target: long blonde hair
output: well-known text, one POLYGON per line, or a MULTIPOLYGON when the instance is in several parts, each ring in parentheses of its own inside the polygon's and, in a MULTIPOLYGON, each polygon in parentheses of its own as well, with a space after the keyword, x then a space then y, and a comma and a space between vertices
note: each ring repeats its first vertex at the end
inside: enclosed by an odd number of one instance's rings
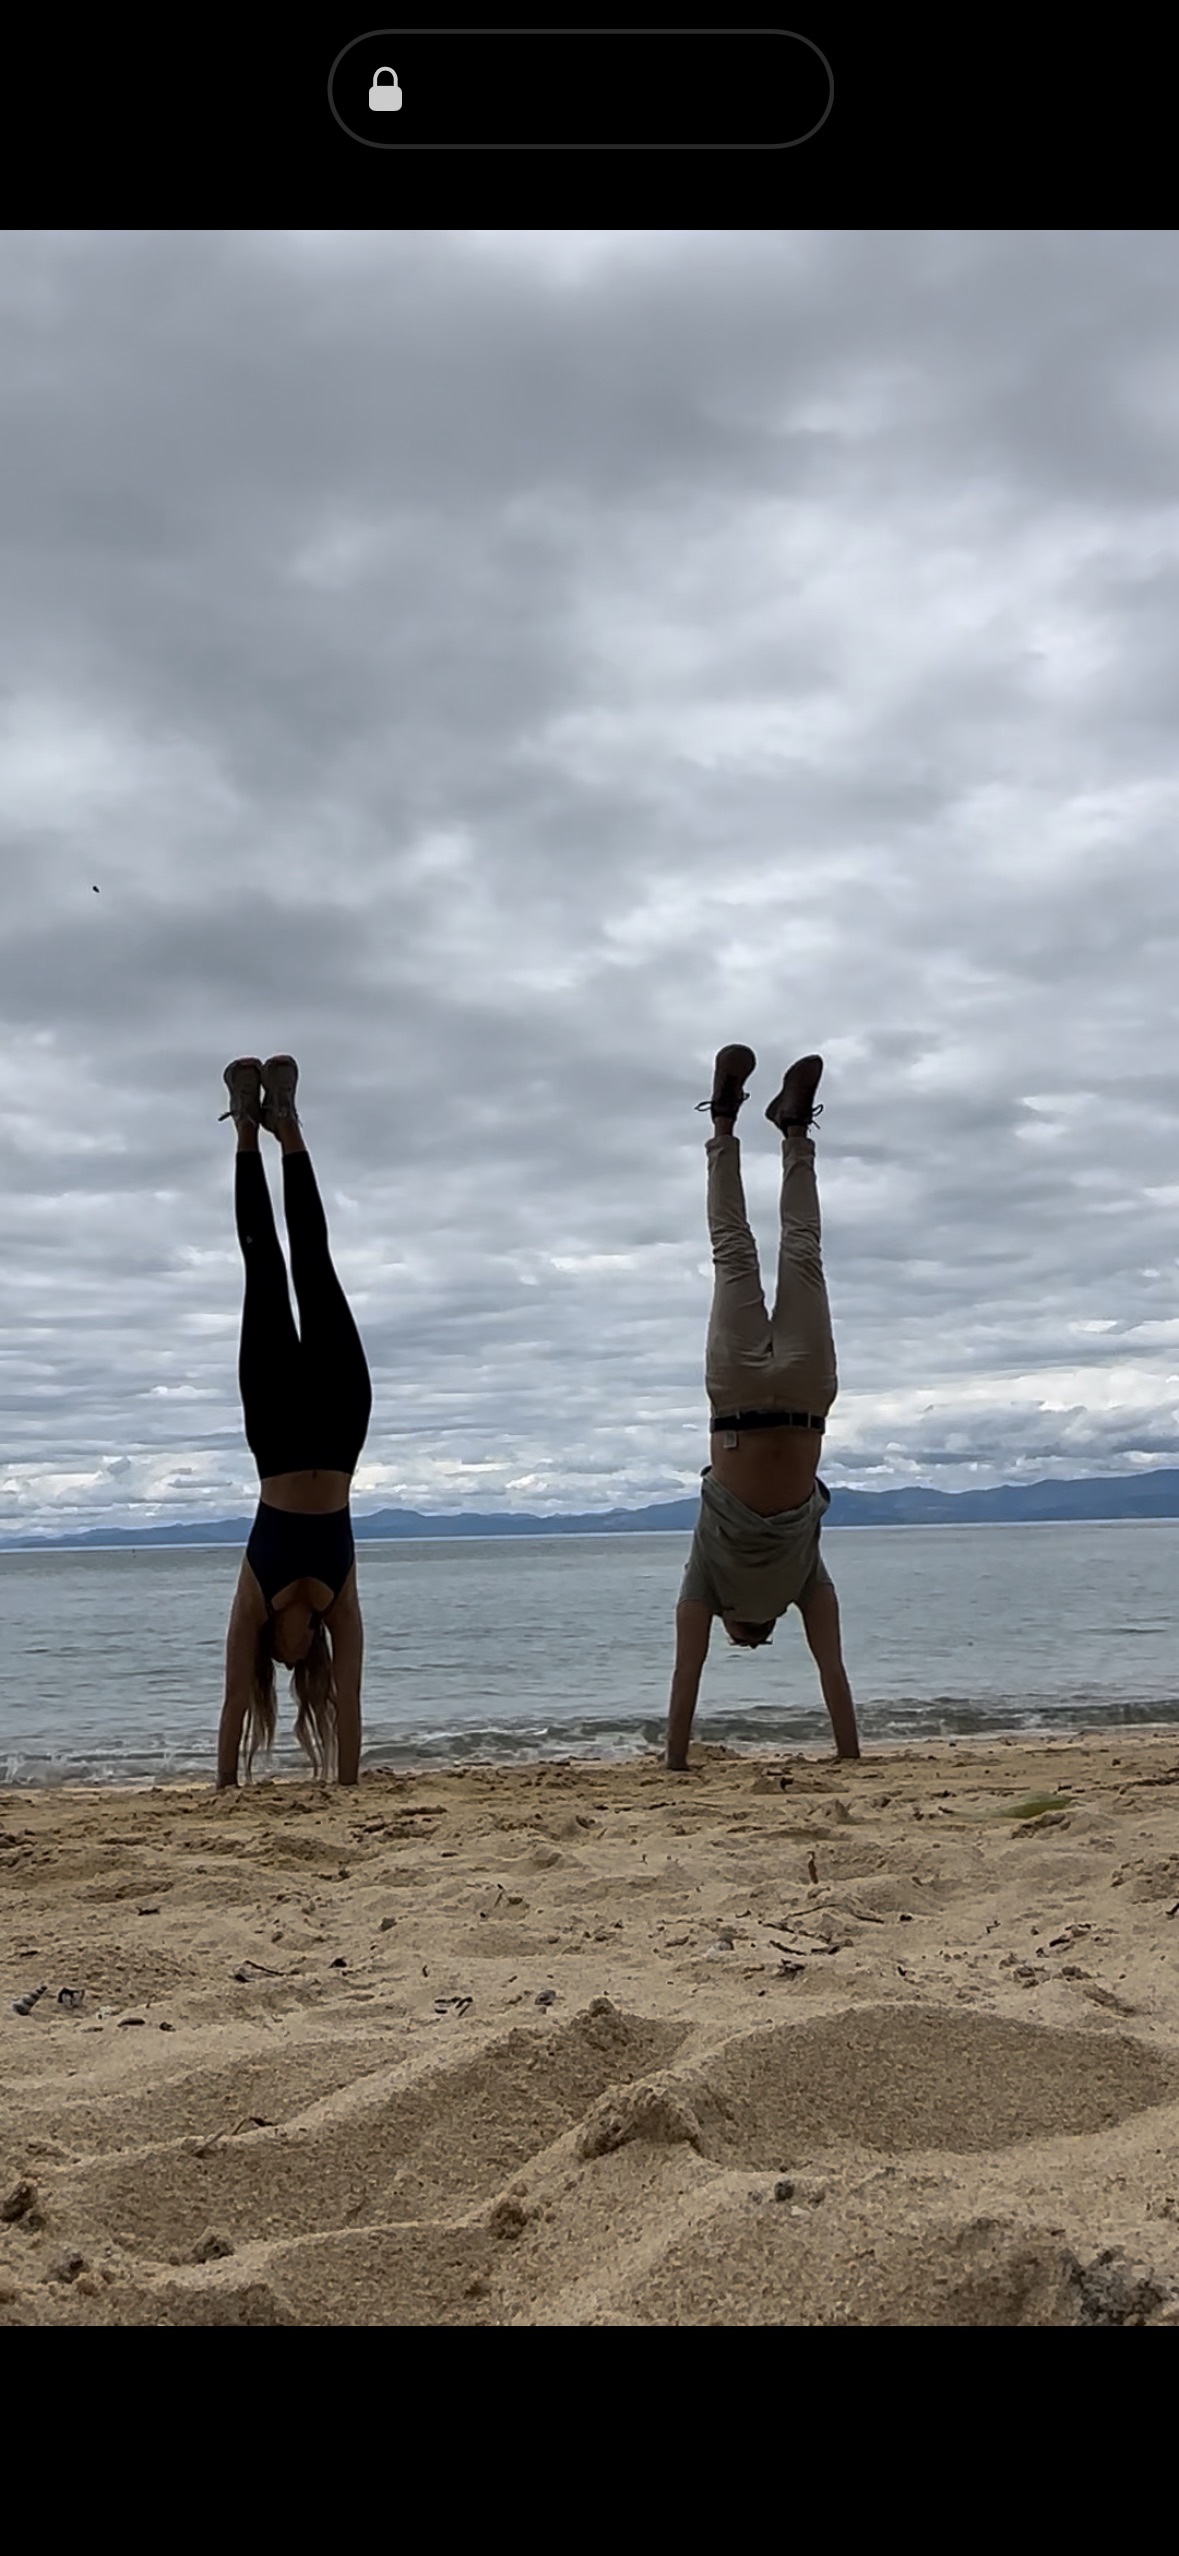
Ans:
MULTIPOLYGON (((289 1692, 297 1702, 295 1737, 320 1781, 334 1781, 338 1763, 336 1697, 333 1657, 326 1629, 318 1619, 313 1619, 311 1645, 307 1655, 293 1665, 289 1692)), ((277 1730, 277 1705, 272 1623, 268 1620, 259 1630, 255 1653, 251 1699, 245 1727, 245 1771, 248 1781, 255 1753, 271 1754, 277 1730)))

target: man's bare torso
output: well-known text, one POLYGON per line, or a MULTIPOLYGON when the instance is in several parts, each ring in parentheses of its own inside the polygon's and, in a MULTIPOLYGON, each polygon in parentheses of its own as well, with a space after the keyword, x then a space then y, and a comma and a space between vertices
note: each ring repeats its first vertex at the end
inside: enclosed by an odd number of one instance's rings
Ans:
POLYGON ((802 1506, 813 1492, 822 1446, 822 1433, 816 1430, 782 1427, 739 1432, 736 1448, 725 1444, 730 1432, 713 1430, 710 1441, 710 1463, 714 1479, 757 1515, 770 1516, 802 1506))

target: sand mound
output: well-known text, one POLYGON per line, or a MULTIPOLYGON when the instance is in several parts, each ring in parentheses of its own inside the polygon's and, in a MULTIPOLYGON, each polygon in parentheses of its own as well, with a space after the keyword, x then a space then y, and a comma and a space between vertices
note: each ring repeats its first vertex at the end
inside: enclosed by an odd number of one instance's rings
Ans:
POLYGON ((633 2303, 637 2318, 659 2323, 1018 2327, 1140 2323, 1160 2305, 1163 2289, 1128 2266, 1097 2264, 1087 2269, 1050 2230, 1016 2227, 984 2217, 965 2222, 934 2218, 920 2236, 896 2238, 863 2222, 839 2233, 798 2223, 772 2202, 736 2226, 729 2216, 668 2251, 653 2274, 638 2287, 633 2303))
POLYGON ((54 2118, 56 2157, 76 2160, 139 2148, 215 2140, 239 2124, 287 2124, 324 2097, 388 2074, 388 2041, 373 2036, 341 2037, 305 2049, 252 2051, 228 2064, 184 2068, 163 2082, 128 2097, 125 2090, 101 2098, 72 2096, 57 2107, 54 2118))
POLYGON ((882 2006, 783 2026, 730 2043, 684 2091, 701 2125, 704 2153, 751 2168, 779 2168, 848 2144, 887 2154, 939 2148, 957 2155, 1002 2148, 1019 2141, 1074 2136, 1108 2127, 1179 2094, 1179 2069, 1136 2042, 987 2017, 882 2006))
POLYGON ((272 2127, 245 2126, 229 2136, 191 2137, 135 2147, 135 2106, 124 2106, 124 2152, 80 2167, 52 2169, 40 2178, 44 2206, 58 2241, 81 2243, 97 2235, 154 2264, 189 2260, 204 2231, 222 2229, 234 2244, 378 2224, 460 2218, 499 2192, 515 2173, 568 2132, 606 2088, 664 2061, 683 2043, 681 2028, 626 2015, 600 2000, 557 2032, 517 2029, 453 2067, 428 2066, 408 2085, 388 2068, 272 2127))

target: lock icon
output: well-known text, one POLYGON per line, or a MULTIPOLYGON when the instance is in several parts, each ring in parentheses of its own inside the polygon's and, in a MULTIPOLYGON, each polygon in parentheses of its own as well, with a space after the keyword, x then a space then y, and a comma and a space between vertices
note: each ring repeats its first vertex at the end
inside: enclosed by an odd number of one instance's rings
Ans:
POLYGON ((369 106, 371 112, 388 112, 399 111, 402 105, 402 95, 396 72, 389 66, 379 66, 374 73, 369 93, 369 106), (381 85, 381 74, 386 71, 393 87, 381 85))

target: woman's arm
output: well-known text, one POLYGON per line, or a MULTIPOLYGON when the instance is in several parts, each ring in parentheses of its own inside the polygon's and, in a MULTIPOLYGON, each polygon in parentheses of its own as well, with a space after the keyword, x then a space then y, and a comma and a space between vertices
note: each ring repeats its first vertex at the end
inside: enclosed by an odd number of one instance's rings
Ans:
POLYGON ((241 1742, 252 1694, 258 1628, 248 1609, 235 1599, 228 1632, 226 1649, 225 1698, 220 1719, 218 1738, 217 1790, 237 1788, 241 1742))
POLYGON ((363 1623, 358 1603, 348 1609, 332 1632, 332 1651, 336 1698, 338 1762, 338 1782, 344 1786, 353 1786, 358 1782, 361 1750, 361 1689, 364 1649, 363 1623))
POLYGON ((237 1788, 242 1737, 252 1698, 259 1628, 266 1615, 266 1602, 247 1560, 243 1559, 230 1617, 226 1645, 225 1696, 219 1727, 217 1789, 237 1788))

